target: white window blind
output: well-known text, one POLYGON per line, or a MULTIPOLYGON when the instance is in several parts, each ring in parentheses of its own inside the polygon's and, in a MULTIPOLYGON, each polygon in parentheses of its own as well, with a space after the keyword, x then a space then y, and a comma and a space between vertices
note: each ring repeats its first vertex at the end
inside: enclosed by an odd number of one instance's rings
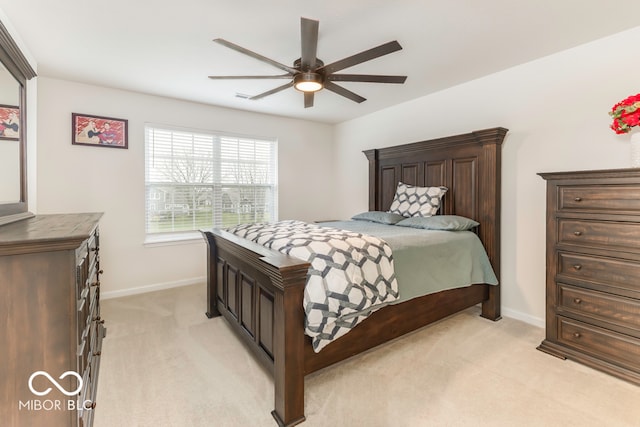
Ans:
POLYGON ((163 233, 181 233, 215 227, 226 227, 249 222, 267 222, 277 220, 277 143, 276 139, 256 138, 199 131, 178 130, 156 125, 146 125, 145 130, 146 184, 146 235, 159 235, 163 233))

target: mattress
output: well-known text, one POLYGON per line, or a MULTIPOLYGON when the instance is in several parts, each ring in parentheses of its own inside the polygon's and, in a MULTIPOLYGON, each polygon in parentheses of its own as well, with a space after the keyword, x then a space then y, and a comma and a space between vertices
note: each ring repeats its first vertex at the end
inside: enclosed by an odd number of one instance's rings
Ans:
POLYGON ((464 287, 474 284, 498 285, 498 280, 492 268, 487 254, 478 236, 473 231, 448 231, 419 229, 366 221, 347 220, 321 223, 322 226, 333 227, 379 237, 392 247, 394 267, 399 289, 399 297, 394 303, 406 301, 412 298, 450 289, 464 287))

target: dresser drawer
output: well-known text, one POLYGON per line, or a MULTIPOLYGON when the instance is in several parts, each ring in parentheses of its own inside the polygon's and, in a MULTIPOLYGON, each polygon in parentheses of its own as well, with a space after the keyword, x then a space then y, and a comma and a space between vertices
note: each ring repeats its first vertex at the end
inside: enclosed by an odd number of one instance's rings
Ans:
POLYGON ((614 332, 578 321, 559 317, 558 320, 558 339, 560 343, 596 357, 633 369, 640 369, 640 339, 614 332))
POLYGON ((580 210, 599 211, 609 213, 616 211, 621 212, 640 212, 640 185, 636 184, 631 184, 627 185, 592 185, 558 186, 558 210, 580 210))
POLYGON ((564 311, 587 316, 607 322, 616 324, 621 326, 638 330, 639 337, 640 335, 640 300, 633 299, 611 295, 606 293, 584 289, 558 283, 558 311, 564 311))
POLYGON ((602 257, 564 252, 558 252, 558 276, 595 283, 611 289, 611 293, 617 293, 616 289, 634 292, 640 292, 640 263, 627 260, 621 260, 613 258, 602 257))
POLYGON ((616 222, 590 221, 585 220, 565 219, 560 218, 558 221, 558 244, 572 244, 598 247, 622 250, 627 250, 640 251, 640 223, 616 222))

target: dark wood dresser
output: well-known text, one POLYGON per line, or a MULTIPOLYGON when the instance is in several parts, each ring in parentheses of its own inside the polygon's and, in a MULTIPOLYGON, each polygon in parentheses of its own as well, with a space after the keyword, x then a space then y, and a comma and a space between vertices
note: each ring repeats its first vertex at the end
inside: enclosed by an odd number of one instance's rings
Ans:
POLYGON ((538 349, 562 358, 568 358, 640 385, 640 169, 610 170, 548 173, 539 174, 547 181, 546 312, 546 337, 538 349))
POLYGON ((98 224, 102 213, 86 214, 40 215, 0 227, 0 424, 13 427, 34 426, 92 426, 102 342, 105 332, 99 304, 100 281, 99 234, 98 224))

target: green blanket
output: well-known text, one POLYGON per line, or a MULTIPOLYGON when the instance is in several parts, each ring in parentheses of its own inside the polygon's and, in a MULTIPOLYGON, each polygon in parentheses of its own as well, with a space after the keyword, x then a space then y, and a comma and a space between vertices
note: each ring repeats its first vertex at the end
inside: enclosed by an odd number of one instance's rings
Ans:
POLYGON ((492 268, 485 250, 478 236, 470 231, 441 231, 420 229, 381 224, 373 222, 348 220, 322 223, 321 226, 333 227, 376 236, 387 242, 392 249, 396 276, 399 288, 399 299, 393 303, 405 301, 415 297, 445 290, 483 283, 497 285, 498 281, 492 268))

